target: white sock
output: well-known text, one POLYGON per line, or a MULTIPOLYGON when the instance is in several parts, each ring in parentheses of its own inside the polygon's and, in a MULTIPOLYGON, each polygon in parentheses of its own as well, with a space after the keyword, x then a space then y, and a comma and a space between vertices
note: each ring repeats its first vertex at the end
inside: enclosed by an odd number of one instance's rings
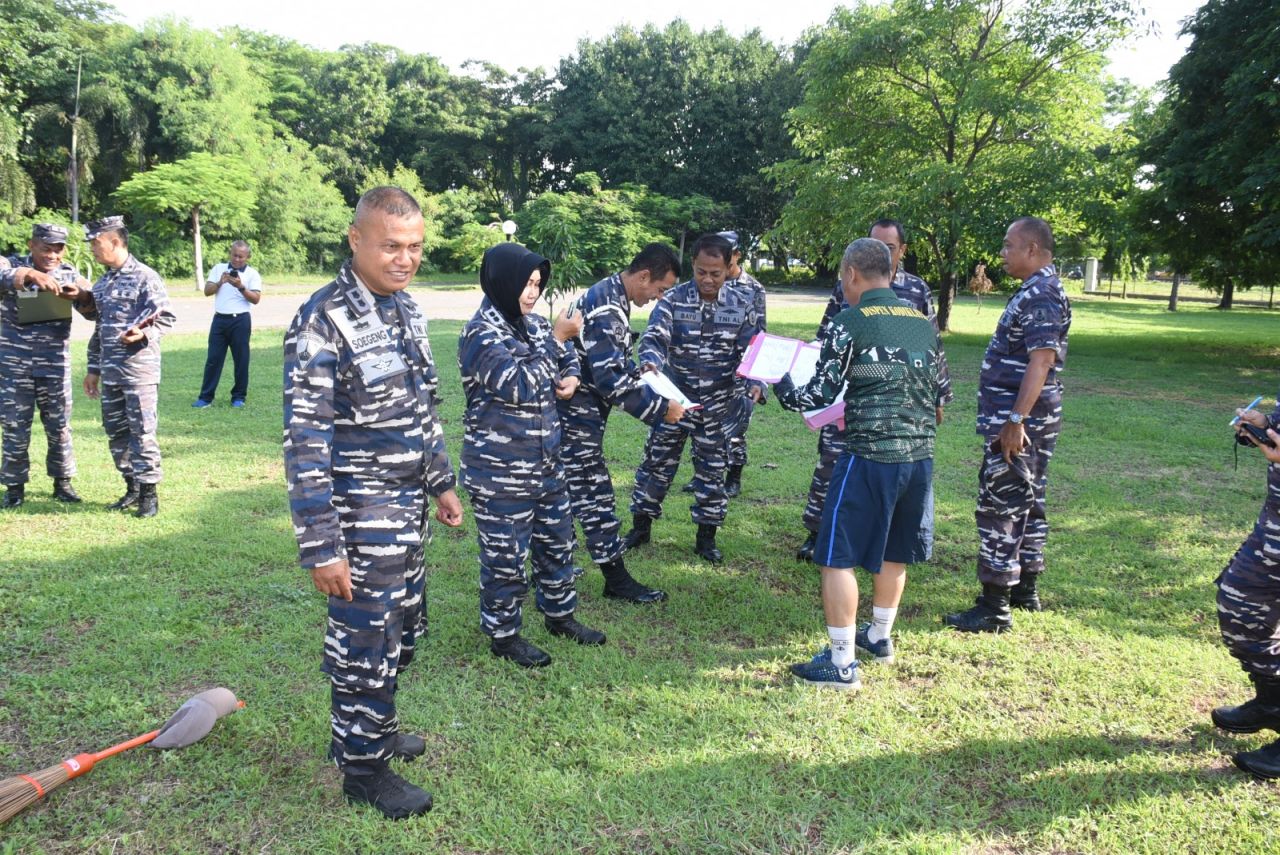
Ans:
POLYGON ((868 638, 872 643, 876 643, 890 636, 893 624, 896 617, 897 608, 882 608, 873 606, 873 620, 868 632, 868 638))
POLYGON ((835 666, 842 669, 850 666, 856 657, 855 643, 856 627, 834 627, 828 626, 827 630, 829 635, 832 661, 835 666))

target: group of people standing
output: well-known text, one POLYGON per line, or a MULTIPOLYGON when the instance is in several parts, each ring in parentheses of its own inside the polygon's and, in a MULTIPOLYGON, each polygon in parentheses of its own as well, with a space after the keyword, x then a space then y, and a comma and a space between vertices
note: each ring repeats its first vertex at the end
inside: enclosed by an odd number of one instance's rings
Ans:
POLYGON ((0 417, 3 427, 3 461, 0 465, 0 483, 6 488, 2 506, 13 509, 25 503, 25 487, 29 477, 29 445, 34 412, 38 407, 48 443, 46 470, 53 483, 53 499, 73 504, 82 501, 72 485, 76 470, 70 427, 72 401, 69 351, 70 311, 57 312, 57 301, 64 301, 96 325, 88 346, 88 368, 82 385, 87 396, 101 400, 102 420, 112 458, 127 487, 124 494, 108 507, 117 510, 132 509, 137 517, 153 517, 158 511, 157 485, 161 478, 161 456, 156 436, 158 391, 161 369, 160 338, 175 322, 162 278, 130 253, 128 231, 121 216, 111 216, 84 225, 84 235, 94 259, 106 269, 92 286, 64 259, 69 230, 57 224, 35 224, 26 255, 4 258, 0 271, 0 417), (53 311, 25 312, 24 301, 32 306, 42 299, 54 301, 53 311))

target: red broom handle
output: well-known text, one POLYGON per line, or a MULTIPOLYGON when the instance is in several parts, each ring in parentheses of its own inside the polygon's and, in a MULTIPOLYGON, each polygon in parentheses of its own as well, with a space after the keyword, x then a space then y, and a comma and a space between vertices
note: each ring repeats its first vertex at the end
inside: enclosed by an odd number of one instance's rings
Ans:
POLYGON ((96 762, 100 761, 153 740, 159 735, 160 731, 156 730, 108 748, 99 752, 81 754, 63 761, 62 764, 68 772, 68 779, 74 778, 84 774, 91 770, 96 762))

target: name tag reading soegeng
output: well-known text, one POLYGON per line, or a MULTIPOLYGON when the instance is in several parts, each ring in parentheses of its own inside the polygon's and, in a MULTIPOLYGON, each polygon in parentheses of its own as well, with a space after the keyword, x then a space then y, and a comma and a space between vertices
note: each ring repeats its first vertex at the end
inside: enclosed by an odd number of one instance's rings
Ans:
POLYGON ((390 338, 387 328, 381 319, 375 313, 353 318, 345 307, 338 307, 328 311, 327 314, 337 327, 353 353, 358 355, 380 346, 390 344, 390 338))

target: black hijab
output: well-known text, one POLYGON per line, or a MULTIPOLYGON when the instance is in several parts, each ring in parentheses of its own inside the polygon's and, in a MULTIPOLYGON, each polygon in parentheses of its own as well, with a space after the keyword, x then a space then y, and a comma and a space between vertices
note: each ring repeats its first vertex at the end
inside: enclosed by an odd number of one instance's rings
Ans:
POLYGON ((504 242, 485 251, 480 271, 480 279, 483 292, 512 327, 519 332, 524 332, 525 326, 520 306, 520 297, 534 271, 541 270, 541 288, 545 290, 550 274, 550 261, 514 242, 504 242))

